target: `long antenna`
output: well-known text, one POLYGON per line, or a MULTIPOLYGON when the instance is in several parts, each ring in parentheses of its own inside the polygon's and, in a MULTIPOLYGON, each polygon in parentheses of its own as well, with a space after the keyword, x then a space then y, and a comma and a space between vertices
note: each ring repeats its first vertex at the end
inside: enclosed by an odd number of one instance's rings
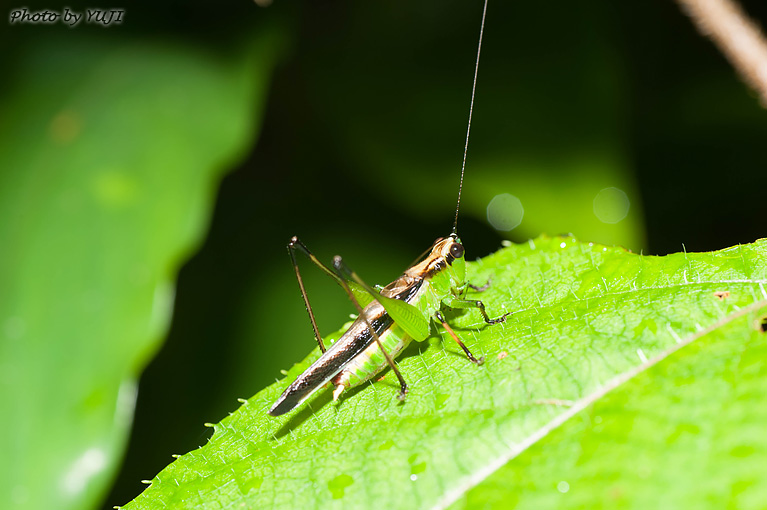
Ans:
POLYGON ((457 234, 457 224, 460 205, 462 188, 469 140, 475 93, 478 71, 485 20, 488 0, 485 0, 483 10, 480 32, 478 46, 474 77, 473 81, 471 98, 469 115, 466 138, 459 187, 458 197, 455 216, 452 232, 453 235, 457 234))

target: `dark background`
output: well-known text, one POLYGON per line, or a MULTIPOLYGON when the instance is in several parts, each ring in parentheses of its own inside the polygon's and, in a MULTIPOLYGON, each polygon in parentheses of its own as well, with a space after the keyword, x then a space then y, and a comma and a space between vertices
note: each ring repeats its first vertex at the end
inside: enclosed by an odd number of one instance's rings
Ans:
MULTIPOLYGON (((283 36, 261 132, 246 160, 222 181, 206 242, 180 271, 173 323, 168 339, 141 379, 135 422, 124 466, 103 508, 126 503, 143 489, 140 479, 149 479, 172 460, 171 453, 184 453, 204 443, 209 434, 202 422, 216 422, 239 406, 235 398, 252 396, 313 348, 312 334, 285 250, 287 239, 297 233, 323 261, 339 253, 370 282, 387 283, 437 237, 450 232, 457 190, 482 2, 430 1, 416 2, 278 2, 264 9, 249 2, 130 2, 124 22, 119 28, 78 27, 78 34, 90 38, 163 39, 204 46, 224 57, 255 32, 274 29, 283 36)), ((673 1, 632 2, 589 0, 577 3, 489 2, 459 230, 471 260, 496 250, 503 238, 519 242, 538 235, 571 232, 582 240, 621 244, 646 254, 715 250, 765 237, 767 170, 765 111, 715 47, 699 35, 673 1), (576 201, 593 182, 596 187, 619 186, 633 199, 629 218, 615 225, 602 225, 593 218, 590 203, 576 201), (520 227, 509 232, 494 231, 482 211, 495 192, 519 195, 527 212, 520 227)), ((304 270, 323 333, 335 330, 352 310, 341 292, 305 263, 304 270)), ((15 48, 46 35, 31 25, 0 35, 5 69, 14 69, 15 48)), ((754 0, 742 4, 753 18, 767 21, 767 4, 754 0)), ((59 8, 51 4, 28 4, 29 9, 59 8)), ((71 3, 70 8, 84 11, 86 4, 71 3)))

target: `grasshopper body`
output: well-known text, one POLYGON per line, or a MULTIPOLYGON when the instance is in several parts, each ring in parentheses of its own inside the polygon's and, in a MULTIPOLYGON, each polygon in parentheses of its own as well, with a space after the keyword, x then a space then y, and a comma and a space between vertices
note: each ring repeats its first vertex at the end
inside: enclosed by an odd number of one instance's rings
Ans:
POLYGON ((478 308, 487 324, 493 324, 504 321, 508 313, 494 319, 489 318, 481 301, 464 299, 468 287, 481 291, 486 287, 478 288, 466 282, 464 249, 457 234, 457 221, 471 122, 471 118, 487 1, 485 0, 482 18, 466 142, 453 229, 448 237, 437 239, 424 258, 406 270, 401 276, 379 291, 368 286, 336 256, 332 268, 321 263, 298 238, 294 237, 287 246, 302 294, 322 355, 284 391, 268 412, 273 416, 282 415, 299 405, 320 388, 330 382, 335 388, 333 394, 336 401, 344 390, 364 383, 388 367, 396 374, 400 384, 399 399, 404 400, 408 390, 407 384, 393 361, 411 341, 422 341, 429 336, 431 322, 436 321, 444 327, 474 364, 481 365, 484 359, 476 359, 447 323, 442 313, 443 308, 478 308), (342 337, 326 350, 318 329, 295 257, 295 251, 301 252, 343 287, 358 310, 359 315, 342 337))

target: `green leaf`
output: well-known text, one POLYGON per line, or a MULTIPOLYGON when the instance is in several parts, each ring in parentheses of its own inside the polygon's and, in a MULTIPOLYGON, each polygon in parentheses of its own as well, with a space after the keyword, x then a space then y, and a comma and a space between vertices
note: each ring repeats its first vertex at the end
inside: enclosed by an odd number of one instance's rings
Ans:
MULTIPOLYGON (((687 431, 708 426, 695 419, 707 419, 732 448, 720 458, 707 449, 678 445, 671 454, 677 466, 713 460, 697 484, 716 479, 724 471, 748 473, 748 478, 729 477, 717 485, 720 501, 737 492, 743 502, 758 502, 767 478, 763 471, 745 469, 767 459, 765 448, 755 444, 763 412, 718 414, 712 398, 727 399, 726 392, 711 392, 718 374, 729 373, 730 380, 747 382, 738 395, 740 410, 765 406, 759 379, 764 379, 762 319, 767 312, 767 239, 713 253, 642 256, 622 249, 578 242, 572 238, 541 238, 510 246, 467 267, 471 281, 483 282, 492 275, 492 287, 480 295, 491 315, 514 310, 505 323, 486 327, 475 310, 448 318, 473 352, 486 358, 484 366, 474 367, 447 336, 414 347, 399 359, 401 371, 412 387, 406 403, 398 404, 392 373, 332 404, 328 390, 320 392, 296 412, 277 419, 265 415, 275 397, 318 355, 316 351, 290 371, 287 378, 258 393, 220 423, 208 445, 180 457, 159 474, 145 492, 128 505, 128 509, 249 507, 254 508, 443 508, 460 499, 466 508, 475 508, 487 489, 479 485, 486 479, 502 498, 533 483, 514 463, 525 459, 517 456, 535 444, 542 466, 556 465, 560 458, 569 459, 570 472, 596 484, 600 471, 576 465, 577 453, 559 450, 548 433, 565 422, 569 427, 603 403, 612 414, 610 427, 628 434, 637 422, 664 422, 666 437, 685 438, 687 431), (502 487, 490 476, 504 465, 516 476, 502 487), (637 386, 640 405, 624 408, 621 394, 637 386), (753 354, 739 358, 731 355, 753 348, 753 354)), ((637 457, 616 455, 610 468, 613 478, 637 467, 637 457)), ((580 506, 599 506, 604 500, 590 498, 588 488, 581 492, 580 506)), ((668 445, 650 441, 659 459, 668 445)), ((559 436, 558 441, 578 447, 580 439, 559 436)), ((644 452, 648 445, 638 442, 629 452, 644 452)), ((719 509, 711 497, 696 500, 719 509)), ((530 508, 543 500, 529 495, 530 508)), ((653 427, 634 437, 646 437, 653 427)))
POLYGON ((493 508, 671 508, 763 508, 767 498, 766 467, 767 447, 764 438, 767 410, 764 401, 767 390, 767 335, 758 326, 767 314, 767 307, 763 300, 726 316, 710 327, 686 339, 680 346, 695 342, 615 389, 470 490, 452 509, 493 508))
POLYGON ((175 273, 207 229, 214 190, 222 173, 243 155, 252 141, 275 55, 274 37, 265 36, 222 57, 189 45, 88 38, 67 32, 61 36, 41 35, 35 48, 23 50, 20 66, 5 85, 6 95, 0 107, 0 404, 5 430, 0 441, 0 508, 88 508, 99 502, 118 465, 131 423, 138 373, 157 349, 172 315, 175 273))

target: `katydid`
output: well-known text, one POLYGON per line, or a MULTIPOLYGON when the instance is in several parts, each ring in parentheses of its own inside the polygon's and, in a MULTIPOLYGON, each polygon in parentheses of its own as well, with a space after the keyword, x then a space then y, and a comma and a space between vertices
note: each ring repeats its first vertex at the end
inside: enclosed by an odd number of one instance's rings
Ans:
POLYGON ((422 341, 428 338, 431 320, 442 325, 461 348, 472 363, 480 366, 485 359, 475 357, 447 323, 443 314, 443 308, 478 308, 485 322, 491 324, 503 322, 509 312, 493 319, 489 316, 482 301, 464 299, 465 294, 469 287, 482 292, 486 287, 475 287, 466 281, 464 248, 457 234, 457 223, 466 159, 487 1, 485 0, 483 10, 465 146, 458 193, 458 200, 451 234, 435 241, 425 257, 406 270, 399 278, 379 290, 369 286, 336 255, 331 268, 320 262, 297 237, 293 237, 287 246, 308 314, 322 355, 286 389, 273 405, 268 414, 274 416, 282 415, 298 406, 316 391, 329 382, 334 386, 333 397, 336 401, 344 390, 366 382, 388 367, 397 376, 400 386, 399 399, 404 401, 408 387, 394 360, 412 340, 422 341), (327 349, 320 335, 298 266, 295 254, 298 250, 343 287, 358 311, 358 316, 342 336, 327 349))

